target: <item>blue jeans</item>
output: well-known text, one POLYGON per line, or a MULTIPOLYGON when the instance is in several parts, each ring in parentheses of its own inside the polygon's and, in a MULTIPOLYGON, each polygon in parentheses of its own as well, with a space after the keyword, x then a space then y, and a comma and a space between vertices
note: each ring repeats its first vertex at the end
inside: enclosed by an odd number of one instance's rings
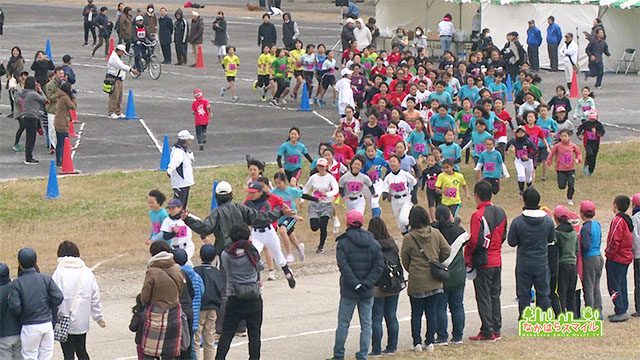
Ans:
POLYGON ((611 296, 617 295, 613 301, 615 314, 618 315, 626 313, 629 305, 628 299, 627 280, 627 273, 629 264, 623 264, 610 260, 606 260, 605 266, 606 266, 607 285, 608 291, 611 296))
POLYGON ((339 305, 338 316, 338 325, 336 329, 334 350, 334 359, 344 359, 345 355, 345 350, 344 346, 347 338, 350 324, 355 308, 358 307, 358 312, 361 330, 360 335, 360 348, 356 355, 356 359, 367 359, 367 357, 372 337, 372 328, 371 323, 374 298, 370 297, 362 299, 353 299, 341 297, 339 305))
POLYGON ((398 304, 399 295, 393 295, 384 297, 374 298, 372 314, 372 353, 377 354, 381 353, 381 343, 383 335, 382 320, 384 317, 387 329, 387 343, 386 350, 393 352, 397 350, 399 327, 398 321, 396 315, 398 304))
POLYGON ((134 60, 134 66, 138 71, 142 72, 141 58, 144 56, 146 59, 147 51, 147 47, 141 43, 135 43, 134 45, 133 43, 134 55, 135 55, 134 60))
POLYGON ((604 72, 603 61, 598 61, 600 62, 589 62, 589 72, 588 76, 592 77, 596 77, 596 81, 595 86, 601 86, 604 72))
POLYGON ((440 42, 443 53, 450 50, 452 42, 452 36, 440 36, 440 42))
POLYGON ((425 344, 428 345, 435 342, 435 336, 438 326, 437 306, 444 294, 440 293, 424 298, 415 298, 410 296, 411 312, 411 329, 413 341, 413 346, 415 346, 422 343, 421 332, 421 325, 423 314, 425 314, 427 318, 427 330, 425 338, 425 344))
POLYGON ((448 334, 447 330, 448 326, 447 311, 447 306, 451 314, 451 318, 453 327, 452 334, 452 341, 461 341, 463 337, 463 333, 465 322, 465 315, 463 302, 464 296, 464 286, 453 289, 445 290, 444 296, 442 296, 440 303, 437 305, 438 319, 437 337, 439 342, 444 342, 448 341, 448 334))
POLYGON ((69 137, 69 133, 67 132, 56 132, 56 134, 57 144, 58 144, 55 149, 56 160, 56 164, 61 165, 62 163, 64 147, 64 143, 65 139, 69 137))

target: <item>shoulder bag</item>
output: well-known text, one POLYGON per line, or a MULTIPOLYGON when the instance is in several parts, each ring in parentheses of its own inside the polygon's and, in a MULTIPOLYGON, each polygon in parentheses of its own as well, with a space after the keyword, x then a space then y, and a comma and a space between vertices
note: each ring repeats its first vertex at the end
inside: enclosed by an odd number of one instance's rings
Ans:
POLYGON ((430 259, 426 254, 423 249, 414 236, 411 236, 417 247, 419 252, 421 253, 430 265, 431 274, 436 280, 441 282, 446 281, 449 277, 449 270, 447 266, 437 261, 430 259))
MULTIPOLYGON (((68 339, 71 316, 75 311, 80 285, 83 279, 82 272, 78 278, 77 277, 78 283, 77 281, 72 301, 68 314, 64 316, 58 317, 54 326, 54 339, 61 343, 65 343, 68 339)), ((80 270, 83 271, 84 269, 80 270)))

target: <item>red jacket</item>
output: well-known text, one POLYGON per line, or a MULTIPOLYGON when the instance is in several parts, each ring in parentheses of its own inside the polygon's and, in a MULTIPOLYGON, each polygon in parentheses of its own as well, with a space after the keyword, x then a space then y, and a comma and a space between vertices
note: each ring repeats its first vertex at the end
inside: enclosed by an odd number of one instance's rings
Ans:
POLYGON ((634 257, 632 251, 633 237, 632 232, 633 226, 629 216, 618 213, 611 222, 607 240, 605 255, 607 259, 618 263, 627 265, 633 262, 634 257))
POLYGON ((470 221, 470 238, 465 247, 464 256, 466 266, 476 268, 492 268, 501 266, 501 250, 502 244, 506 238, 506 234, 507 218, 504 210, 493 205, 490 201, 486 201, 479 204, 470 221))

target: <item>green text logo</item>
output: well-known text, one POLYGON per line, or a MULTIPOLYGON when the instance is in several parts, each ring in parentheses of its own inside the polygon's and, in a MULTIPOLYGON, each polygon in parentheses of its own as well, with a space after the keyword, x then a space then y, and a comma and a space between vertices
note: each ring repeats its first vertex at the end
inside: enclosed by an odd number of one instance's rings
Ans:
POLYGON ((520 337, 601 337, 603 334, 602 320, 600 318, 600 311, 587 307, 582 310, 580 319, 574 319, 574 312, 568 312, 561 314, 556 318, 550 307, 546 312, 537 307, 526 307, 519 322, 519 328, 518 332, 520 337))

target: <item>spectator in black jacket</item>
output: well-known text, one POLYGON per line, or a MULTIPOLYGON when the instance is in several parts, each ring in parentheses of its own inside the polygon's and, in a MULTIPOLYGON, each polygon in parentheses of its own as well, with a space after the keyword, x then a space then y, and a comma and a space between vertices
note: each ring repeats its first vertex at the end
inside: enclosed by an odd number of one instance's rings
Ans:
POLYGON ((555 226, 552 219, 540 207, 540 194, 533 188, 529 188, 523 192, 524 207, 522 214, 514 219, 509 229, 508 236, 508 242, 510 246, 517 247, 516 270, 516 289, 518 300, 520 317, 531 302, 531 288, 535 286, 536 296, 536 305, 546 311, 550 306, 550 272, 548 260, 548 244, 553 243, 555 239, 555 226))
POLYGON ((22 357, 29 359, 51 359, 53 355, 54 338, 53 327, 53 314, 64 299, 63 294, 50 277, 36 271, 37 255, 34 249, 24 248, 18 252, 18 262, 23 271, 12 284, 8 299, 9 308, 19 318, 19 322, 22 327, 21 331, 22 357))
POLYGON ((357 306, 361 329, 360 336, 360 348, 356 355, 357 359, 366 359, 372 337, 372 323, 373 287, 382 275, 384 263, 380 244, 374 238, 373 234, 361 228, 364 223, 363 214, 355 209, 347 213, 347 231, 337 238, 336 254, 337 262, 341 274, 340 279, 340 294, 341 294, 333 355, 333 359, 344 359, 345 355, 344 345, 346 341, 353 312, 357 306))
POLYGON ((350 42, 354 40, 355 40, 354 30, 355 22, 352 18, 348 18, 342 28, 341 35, 341 41, 342 49, 343 53, 346 50, 350 47, 350 42))
POLYGON ((290 50, 294 49, 294 44, 296 39, 300 38, 300 33, 299 28, 297 22, 293 21, 290 13, 287 12, 283 14, 283 26, 282 24, 283 34, 282 38, 285 48, 290 51, 290 50))
POLYGON ((0 359, 21 359, 20 331, 21 329, 17 316, 9 309, 8 302, 8 297, 11 287, 11 280, 9 274, 9 267, 4 263, 0 263, 0 359))
POLYGON ((51 71, 55 69, 53 62, 49 58, 44 52, 39 50, 36 53, 34 62, 32 63, 31 70, 34 71, 34 76, 36 80, 41 86, 44 90, 48 81, 48 71, 51 71))
POLYGON ((159 40, 163 56, 163 60, 162 64, 170 64, 172 60, 171 59, 171 48, 173 29, 173 21, 167 13, 166 7, 160 7, 160 17, 158 21, 159 29, 159 40))
POLYGON ((93 39, 93 46, 97 45, 96 44, 95 19, 98 11, 97 6, 93 4, 93 0, 88 0, 87 5, 83 8, 84 28, 84 41, 83 46, 88 46, 88 35, 90 31, 93 39))
MULTIPOLYGON (((194 268, 195 272, 202 278, 205 286, 205 290, 201 300, 200 314, 199 319, 199 328, 195 335, 195 343, 198 344, 202 343, 204 351, 203 357, 205 360, 213 358, 215 354, 214 349, 215 337, 215 327, 218 311, 222 303, 223 291, 223 278, 220 272, 212 263, 216 256, 216 252, 215 247, 211 244, 204 244, 200 250, 200 257, 203 264, 194 268)), ((202 359, 202 357, 197 358, 202 359)))
POLYGON ((92 52, 92 56, 95 56, 95 52, 104 44, 104 51, 105 57, 108 56, 109 44, 109 39, 111 34, 112 26, 108 19, 108 7, 100 7, 100 13, 96 17, 94 22, 96 27, 98 28, 98 44, 94 47, 92 52))
POLYGON ((271 46, 276 45, 277 41, 277 32, 274 24, 270 20, 270 15, 266 12, 262 17, 263 23, 259 26, 258 33, 257 43, 259 48, 261 49, 265 46, 271 46))
POLYGON ((187 47, 189 32, 189 23, 184 17, 182 9, 178 9, 175 13, 175 19, 173 31, 173 39, 175 47, 177 62, 175 65, 186 65, 187 61, 187 47))

